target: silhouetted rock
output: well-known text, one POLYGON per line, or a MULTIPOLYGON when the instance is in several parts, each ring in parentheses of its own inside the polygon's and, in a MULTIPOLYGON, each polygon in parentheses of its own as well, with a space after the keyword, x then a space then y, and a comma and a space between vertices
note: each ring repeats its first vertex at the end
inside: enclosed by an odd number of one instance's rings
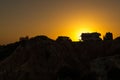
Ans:
POLYGON ((82 79, 79 80, 98 80, 97 77, 98 77, 95 72, 93 73, 94 72, 89 73, 91 72, 87 73, 84 77, 83 75, 82 79))
POLYGON ((120 62, 120 56, 118 55, 114 56, 110 56, 96 59, 91 62, 91 71, 96 72, 97 76, 98 74, 97 80, 100 80, 98 79, 103 80, 119 80, 120 78, 119 76, 120 72, 120 65, 119 60, 120 62))
MULTIPOLYGON (((118 40, 107 41, 103 41, 83 42, 73 42, 67 37, 59 37, 56 41, 51 39, 46 36, 42 35, 43 36, 37 36, 24 41, 25 40, 21 41, 14 45, 13 49, 11 49, 12 47, 10 47, 8 48, 12 51, 8 53, 11 54, 5 58, 4 59, 0 64, 0 80, 101 80, 113 80, 113 78, 118 77, 117 75, 119 72, 119 68, 120 62, 119 64, 120 58, 119 59, 120 53, 120 44, 118 40), (117 74, 116 75, 116 76, 112 74, 113 73, 117 74)), ((3 47, 0 47, 0 50, 7 49, 3 47)), ((7 51, 9 50, 4 50, 7 51)))
POLYGON ((14 42, 16 43, 7 44, 9 45, 4 45, 0 47, 0 61, 4 60, 5 59, 12 54, 21 43, 19 42, 14 42))
POLYGON ((1 80, 19 80, 23 79, 32 80, 52 80, 56 77, 53 76, 57 76, 57 73, 61 67, 65 65, 68 66, 72 66, 79 65, 79 63, 75 60, 73 55, 75 55, 70 51, 66 50, 66 49, 63 45, 63 47, 56 42, 48 38, 41 36, 43 37, 39 36, 41 37, 37 37, 33 38, 26 42, 24 46, 21 46, 20 44, 19 48, 18 46, 14 53, 0 64, 0 72, 1 72, 0 76, 1 80), (67 59, 68 57, 69 59, 69 60, 67 59), (72 63, 72 64, 69 63, 73 62, 72 63), (76 65, 71 65, 74 64, 76 65))
POLYGON ((120 42, 120 37, 118 37, 113 40, 120 42))
POLYGON ((58 71, 57 76, 58 74, 57 79, 58 80, 79 80, 81 78, 81 74, 79 70, 72 68, 67 67, 63 67, 58 71))

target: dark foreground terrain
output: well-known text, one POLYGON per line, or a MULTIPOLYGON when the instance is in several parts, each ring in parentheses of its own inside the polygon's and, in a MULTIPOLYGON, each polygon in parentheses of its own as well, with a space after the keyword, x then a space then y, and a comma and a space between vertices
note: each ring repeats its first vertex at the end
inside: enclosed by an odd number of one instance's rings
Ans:
POLYGON ((38 36, 27 40, 25 40, 15 43, 4 46, 0 46, 0 80, 120 80, 120 40, 119 38, 114 40, 103 41, 77 42, 72 42, 69 40, 55 40, 57 41, 52 40, 47 37, 43 36, 38 36))

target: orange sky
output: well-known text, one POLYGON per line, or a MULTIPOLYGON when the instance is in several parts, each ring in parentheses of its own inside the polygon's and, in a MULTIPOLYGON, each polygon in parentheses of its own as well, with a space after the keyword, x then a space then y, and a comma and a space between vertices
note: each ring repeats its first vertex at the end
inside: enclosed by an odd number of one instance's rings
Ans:
POLYGON ((0 2, 0 44, 5 44, 19 40, 19 37, 28 35, 30 37, 38 35, 46 35, 51 38, 56 40, 57 36, 69 36, 73 41, 79 40, 79 37, 82 32, 99 32, 103 35, 107 32, 111 32, 115 35, 113 36, 116 37, 120 35, 120 10, 120 1, 118 0, 72 0, 32 0, 34 1, 28 0, 12 1, 8 0, 4 0, 0 2))

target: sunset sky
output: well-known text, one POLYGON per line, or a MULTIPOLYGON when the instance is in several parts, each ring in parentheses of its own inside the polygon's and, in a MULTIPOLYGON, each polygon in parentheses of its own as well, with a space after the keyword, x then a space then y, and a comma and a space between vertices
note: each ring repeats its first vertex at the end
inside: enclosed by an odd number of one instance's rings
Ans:
POLYGON ((59 36, 68 36, 74 41, 80 40, 79 39, 79 37, 82 32, 99 32, 103 35, 107 32, 111 32, 114 34, 114 38, 118 36, 120 36, 120 0, 0 0, 0 44, 6 44, 12 42, 14 42, 19 40, 19 37, 25 36, 29 35, 28 36, 32 37, 38 35, 46 35, 51 38, 54 39, 58 38, 56 37, 59 36))

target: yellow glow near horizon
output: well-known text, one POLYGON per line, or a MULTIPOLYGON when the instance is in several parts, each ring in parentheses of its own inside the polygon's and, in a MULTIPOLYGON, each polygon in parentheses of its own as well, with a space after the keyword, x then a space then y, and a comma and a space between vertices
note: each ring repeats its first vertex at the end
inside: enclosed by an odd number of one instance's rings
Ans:
POLYGON ((94 28, 94 26, 88 25, 79 25, 81 26, 77 26, 76 31, 75 29, 73 36, 72 34, 72 39, 73 41, 77 41, 81 39, 81 37, 80 37, 82 33, 87 33, 96 32, 94 28))

